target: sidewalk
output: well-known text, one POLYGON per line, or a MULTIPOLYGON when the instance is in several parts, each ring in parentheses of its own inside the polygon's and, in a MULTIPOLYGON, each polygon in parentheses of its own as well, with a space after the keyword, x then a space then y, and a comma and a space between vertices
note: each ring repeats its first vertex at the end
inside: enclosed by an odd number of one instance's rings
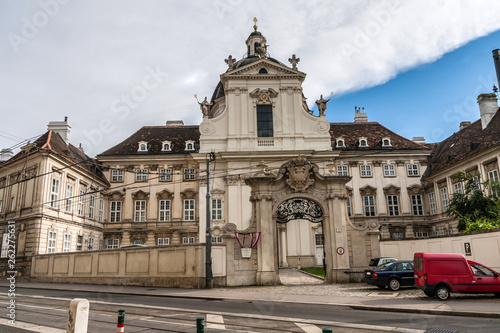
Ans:
MULTIPOLYGON (((274 286, 231 287, 207 289, 190 289, 126 286, 93 285, 79 284, 59 284, 28 282, 16 282, 16 293, 27 294, 23 289, 46 289, 80 291, 102 293, 140 295, 164 297, 196 298, 221 300, 226 299, 262 301, 269 302, 289 302, 305 304, 325 304, 352 307, 353 309, 364 310, 415 313, 424 313, 428 314, 496 318, 500 318, 500 299, 488 294, 484 295, 475 295, 453 294, 450 300, 444 302, 425 296, 421 291, 411 288, 403 289, 398 292, 383 290, 362 283, 344 284, 318 284, 316 278, 299 278, 302 273, 292 270, 287 270, 286 274, 280 274, 285 281, 288 275, 287 285, 274 286), (294 281, 292 285, 289 281, 294 281)), ((0 281, 0 287, 7 287, 7 281, 0 281)))

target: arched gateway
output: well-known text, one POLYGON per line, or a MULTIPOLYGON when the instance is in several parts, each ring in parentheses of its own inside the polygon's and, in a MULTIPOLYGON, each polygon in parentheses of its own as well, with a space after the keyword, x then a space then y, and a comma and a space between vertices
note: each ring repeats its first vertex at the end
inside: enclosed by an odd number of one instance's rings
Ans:
POLYGON ((298 218, 323 223, 326 278, 327 283, 346 281, 348 277, 342 272, 349 268, 349 258, 346 227, 347 223, 346 201, 347 197, 345 184, 351 179, 346 176, 326 176, 319 174, 319 166, 300 157, 282 165, 277 174, 265 169, 250 178, 246 179, 246 183, 251 187, 251 198, 253 214, 253 224, 261 235, 261 239, 257 248, 258 255, 256 283, 261 284, 279 284, 278 266, 278 258, 277 223, 298 218))

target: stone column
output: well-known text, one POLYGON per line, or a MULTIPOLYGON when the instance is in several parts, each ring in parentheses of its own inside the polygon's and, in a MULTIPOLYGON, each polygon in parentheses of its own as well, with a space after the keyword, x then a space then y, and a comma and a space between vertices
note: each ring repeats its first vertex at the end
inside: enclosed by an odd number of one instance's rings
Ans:
POLYGON ((251 199, 255 201, 256 211, 257 232, 261 232, 261 236, 258 246, 257 244, 258 262, 258 266, 256 278, 256 283, 263 285, 274 285, 279 283, 279 276, 277 272, 278 267, 276 267, 277 259, 276 232, 276 227, 272 217, 272 197, 269 195, 254 195, 251 199))
POLYGON ((277 228, 280 232, 280 236, 281 254, 281 266, 284 267, 288 267, 287 258, 287 240, 286 229, 286 225, 283 225, 277 228))

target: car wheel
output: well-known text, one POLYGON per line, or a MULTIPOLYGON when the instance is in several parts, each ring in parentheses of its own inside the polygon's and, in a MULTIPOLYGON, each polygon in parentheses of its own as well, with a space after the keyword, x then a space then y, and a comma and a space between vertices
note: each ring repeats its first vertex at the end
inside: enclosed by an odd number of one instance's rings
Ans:
POLYGON ((435 294, 436 298, 437 298, 442 301, 449 299, 450 295, 450 289, 445 286, 440 286, 436 289, 435 294))
POLYGON ((388 286, 391 290, 396 291, 400 289, 401 285, 400 281, 398 279, 394 278, 393 278, 389 280, 388 285, 388 286))
POLYGON ((381 289, 385 289, 385 286, 376 286, 381 289))
POLYGON ((499 292, 495 292, 497 293, 494 293, 495 297, 500 297, 500 293, 499 292))
POLYGON ((424 293, 425 295, 430 297, 434 297, 434 292, 423 291, 425 292, 424 293))

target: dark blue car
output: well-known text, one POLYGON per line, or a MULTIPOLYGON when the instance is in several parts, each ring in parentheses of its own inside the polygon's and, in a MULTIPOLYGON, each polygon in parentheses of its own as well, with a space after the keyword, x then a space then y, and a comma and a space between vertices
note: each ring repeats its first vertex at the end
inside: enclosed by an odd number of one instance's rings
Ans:
POLYGON ((395 291, 399 290, 403 286, 414 286, 414 276, 413 261, 396 261, 383 264, 373 269, 365 270, 365 280, 368 284, 377 286, 382 289, 388 286, 391 290, 395 291))

